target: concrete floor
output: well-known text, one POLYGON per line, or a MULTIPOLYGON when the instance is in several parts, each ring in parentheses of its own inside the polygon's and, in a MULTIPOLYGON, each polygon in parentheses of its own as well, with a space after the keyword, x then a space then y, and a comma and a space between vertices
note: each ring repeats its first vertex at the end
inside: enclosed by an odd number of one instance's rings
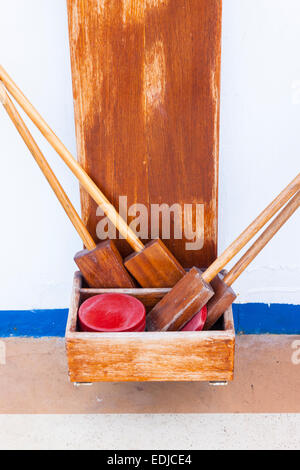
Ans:
POLYGON ((14 338, 0 340, 0 414, 66 414, 175 413, 300 413, 300 363, 299 358, 300 338, 291 336, 237 336, 235 378, 227 387, 212 387, 205 383, 102 383, 77 388, 68 381, 66 357, 63 339, 18 339, 14 338))
POLYGON ((212 387, 205 383, 109 383, 95 384, 89 387, 76 387, 68 381, 66 358, 63 339, 0 339, 0 449, 106 449, 111 450, 156 449, 300 449, 300 413, 300 368, 300 338, 291 336, 239 336, 237 340, 235 374, 235 381, 226 387, 212 387))
POLYGON ((247 449, 251 450, 256 449, 300 449, 300 415, 194 415, 101 415, 20 415, 0 416, 0 449, 14 450, 19 449, 33 450, 72 449, 141 450, 158 450, 247 449))

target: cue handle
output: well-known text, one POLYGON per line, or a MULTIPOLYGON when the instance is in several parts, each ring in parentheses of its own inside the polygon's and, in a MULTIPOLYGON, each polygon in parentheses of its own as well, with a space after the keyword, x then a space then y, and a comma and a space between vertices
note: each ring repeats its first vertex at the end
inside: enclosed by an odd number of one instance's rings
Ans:
POLYGON ((0 80, 0 100, 8 114, 22 138, 47 180, 66 213, 82 240, 85 246, 88 250, 92 250, 97 246, 75 209, 59 182, 48 163, 17 110, 14 104, 8 95, 4 85, 0 80))
POLYGON ((103 211, 111 222, 113 223, 120 233, 137 253, 144 249, 144 245, 130 227, 126 223, 124 219, 120 216, 116 210, 81 166, 55 134, 46 122, 21 91, 6 72, 2 66, 0 66, 0 78, 3 82, 10 93, 28 116, 37 127, 50 144, 60 156, 79 181, 82 186, 103 211))
POLYGON ((250 248, 241 258, 224 278, 224 282, 225 282, 227 286, 231 286, 234 282, 244 271, 281 228, 289 219, 295 212, 298 208, 300 204, 300 190, 272 222, 257 240, 253 244, 250 248))
POLYGON ((259 231, 290 199, 300 188, 300 172, 289 184, 262 212, 242 233, 211 265, 203 274, 203 281, 210 282, 239 252, 259 231))

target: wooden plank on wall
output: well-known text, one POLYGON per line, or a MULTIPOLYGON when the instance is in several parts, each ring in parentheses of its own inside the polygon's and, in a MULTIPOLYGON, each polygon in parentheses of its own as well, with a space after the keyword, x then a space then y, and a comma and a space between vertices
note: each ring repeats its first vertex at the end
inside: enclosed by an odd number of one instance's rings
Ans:
MULTIPOLYGON (((199 204, 200 230, 204 229, 204 246, 198 245, 197 250, 185 250, 191 237, 188 233, 181 239, 176 239, 171 228, 170 240, 163 240, 185 267, 208 265, 215 258, 217 249, 217 209, 218 175, 219 119, 221 28, 221 0, 115 0, 67 0, 68 11, 78 156, 84 167, 110 200, 118 207, 119 196, 127 196, 127 206, 137 203, 143 204, 148 208, 153 204, 179 204, 182 211, 182 227, 189 219, 189 226, 195 229, 196 215, 196 204, 199 204), (184 214, 184 205, 193 204, 193 222, 184 214)), ((96 206, 82 190, 82 209, 84 220, 96 240, 96 227, 100 219, 96 212, 96 206)), ((123 239, 117 242, 122 255, 130 254, 131 249, 123 239)), ((178 224, 178 219, 171 213, 172 224, 178 224)), ((149 238, 151 238, 151 220, 149 211, 149 238)))

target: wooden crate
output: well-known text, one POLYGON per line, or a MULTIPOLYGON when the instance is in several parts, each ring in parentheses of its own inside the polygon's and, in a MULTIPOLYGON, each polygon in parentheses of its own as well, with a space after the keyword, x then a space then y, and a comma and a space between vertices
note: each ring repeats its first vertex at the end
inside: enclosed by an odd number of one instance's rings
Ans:
MULTIPOLYGON (((232 308, 225 312, 222 324, 223 330, 203 332, 187 332, 99 333, 79 332, 77 326, 77 320, 78 310, 82 302, 91 296, 112 291, 111 289, 92 289, 84 288, 81 274, 77 272, 74 277, 74 281, 71 306, 66 331, 66 346, 70 380, 77 383, 98 382, 155 381, 201 381, 224 382, 233 380, 235 337, 232 308)), ((149 311, 168 291, 167 289, 119 289, 114 291, 130 294, 140 299, 149 311)))

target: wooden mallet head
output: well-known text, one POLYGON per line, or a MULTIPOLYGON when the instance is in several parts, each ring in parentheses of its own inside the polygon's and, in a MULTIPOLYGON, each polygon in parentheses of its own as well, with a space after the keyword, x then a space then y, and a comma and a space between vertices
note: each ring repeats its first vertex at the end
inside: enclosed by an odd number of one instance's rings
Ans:
POLYGON ((126 258, 124 262, 125 265, 128 270, 143 288, 151 287, 157 287, 166 288, 173 287, 186 273, 184 269, 160 239, 149 242, 140 252, 134 253, 126 258))
POLYGON ((176 285, 151 311, 147 316, 146 321, 146 329, 149 331, 177 331, 183 328, 193 317, 208 301, 212 297, 214 293, 211 287, 203 280, 200 269, 193 267, 176 285))
POLYGON ((124 266, 122 258, 114 242, 110 240, 107 240, 100 243, 91 250, 86 249, 79 252, 75 255, 74 259, 84 278, 90 287, 99 288, 133 288, 137 286, 124 266))

